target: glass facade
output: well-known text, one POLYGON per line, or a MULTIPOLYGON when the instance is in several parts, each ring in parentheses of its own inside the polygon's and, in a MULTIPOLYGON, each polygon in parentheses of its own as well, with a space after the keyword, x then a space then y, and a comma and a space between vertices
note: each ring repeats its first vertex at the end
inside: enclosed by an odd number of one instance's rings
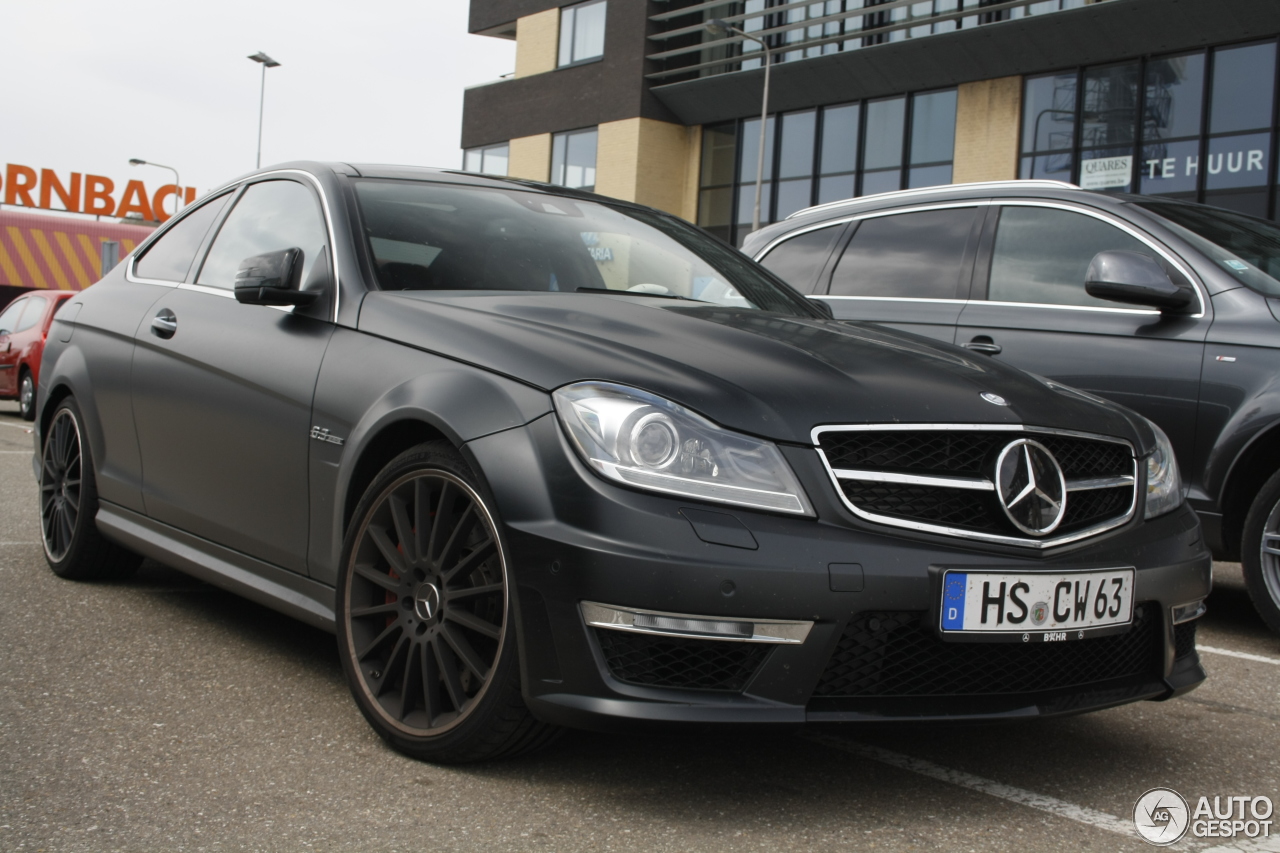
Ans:
POLYGON ((594 190, 596 180, 597 128, 591 128, 571 132, 554 134, 552 141, 551 183, 571 188, 594 190))
POLYGON ((1056 179, 1079 183, 1083 188, 1185 198, 1236 210, 1250 215, 1276 218, 1275 168, 1277 43, 1273 40, 1142 59, 1026 78, 1024 85, 1019 177, 1056 179))
MULTIPOLYGON (((950 89, 792 112, 769 117, 765 127, 763 181, 760 204, 760 223, 772 223, 811 205, 880 192, 951 183, 957 91, 950 89)), ((754 213, 760 145, 760 118, 753 118, 703 127, 698 225, 738 246, 750 231, 754 213)))
POLYGON ((934 35, 1087 6, 1089 0, 867 0, 733 0, 698 2, 689 1, 682 4, 662 3, 663 11, 654 17, 660 31, 650 36, 657 42, 652 60, 658 65, 654 77, 665 82, 759 68, 764 58, 759 44, 749 40, 737 40, 725 45, 719 35, 696 33, 704 23, 721 18, 766 41, 772 52, 773 63, 787 62, 934 35))
POLYGON ((561 14, 559 37, 558 66, 560 67, 594 60, 603 57, 606 14, 606 0, 594 0, 589 2, 563 8, 561 14))
POLYGON ((509 146, 506 142, 498 145, 468 149, 464 151, 464 171, 501 176, 508 176, 509 146))

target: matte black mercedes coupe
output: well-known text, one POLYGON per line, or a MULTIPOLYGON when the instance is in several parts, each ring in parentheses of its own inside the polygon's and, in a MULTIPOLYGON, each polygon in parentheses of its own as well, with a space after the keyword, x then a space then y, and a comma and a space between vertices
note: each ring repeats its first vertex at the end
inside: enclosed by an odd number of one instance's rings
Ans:
POLYGON ((131 572, 144 554, 335 633, 355 702, 378 733, 402 752, 434 761, 466 761, 511 754, 547 742, 559 725, 597 727, 631 721, 782 724, 890 719, 1002 719, 1075 712, 1182 694, 1203 681, 1193 630, 1210 588, 1211 563, 1165 435, 1144 418, 1116 405, 946 344, 872 325, 840 324, 741 254, 671 216, 643 207, 544 185, 424 169, 293 163, 240 178, 175 217, 106 278, 57 313, 39 374, 36 463, 46 558, 63 578, 102 578, 131 572))

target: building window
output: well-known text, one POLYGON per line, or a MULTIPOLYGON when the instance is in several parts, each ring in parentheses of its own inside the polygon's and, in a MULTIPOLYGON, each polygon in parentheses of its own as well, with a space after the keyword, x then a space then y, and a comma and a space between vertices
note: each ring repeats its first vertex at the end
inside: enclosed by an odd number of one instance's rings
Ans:
POLYGON ((566 187, 594 191, 596 178, 597 134, 596 128, 589 129, 557 134, 553 135, 551 174, 551 183, 566 187))
MULTIPOLYGON (((951 182, 956 110, 956 90, 952 89, 793 112, 769 117, 765 126, 764 177, 761 195, 761 224, 771 223, 812 205, 864 195, 951 182)), ((740 245, 750 230, 754 215, 760 136, 759 117, 704 127, 698 224, 728 242, 740 245)))
POLYGON ((468 149, 464 151, 464 171, 501 176, 508 176, 509 146, 506 142, 499 145, 468 149))
POLYGON ((606 13, 606 0, 593 0, 589 2, 563 8, 561 12, 558 66, 562 67, 594 60, 603 57, 606 13))
POLYGON ((1276 170, 1272 162, 1276 130, 1277 43, 1273 38, 1264 42, 1221 47, 1027 78, 1024 85, 1020 178, 1058 178, 1090 189, 1168 196, 1212 204, 1259 217, 1277 217, 1276 170))

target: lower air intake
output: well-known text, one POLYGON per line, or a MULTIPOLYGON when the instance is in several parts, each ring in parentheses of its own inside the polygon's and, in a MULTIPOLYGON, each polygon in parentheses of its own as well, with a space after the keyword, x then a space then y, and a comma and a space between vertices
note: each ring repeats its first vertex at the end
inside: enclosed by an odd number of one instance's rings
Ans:
POLYGON ((924 613, 912 611, 863 612, 848 624, 814 692, 814 697, 976 696, 1043 692, 1123 679, 1158 677, 1161 671, 1161 627, 1155 606, 1136 606, 1133 624, 1125 634, 1058 643, 950 643, 941 641, 925 624, 924 613))
POLYGON ((661 637, 653 635, 601 629, 593 629, 611 674, 620 681, 643 686, 738 692, 742 691, 772 648, 766 644, 661 637))

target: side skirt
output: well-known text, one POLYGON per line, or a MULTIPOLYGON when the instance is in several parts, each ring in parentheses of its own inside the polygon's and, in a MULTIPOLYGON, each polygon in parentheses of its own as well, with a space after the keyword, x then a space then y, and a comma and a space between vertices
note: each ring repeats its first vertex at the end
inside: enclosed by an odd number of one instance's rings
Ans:
POLYGON ((197 578, 331 633, 336 632, 333 588, 295 573, 264 562, 163 524, 117 505, 101 500, 95 521, 104 536, 122 546, 197 578))

